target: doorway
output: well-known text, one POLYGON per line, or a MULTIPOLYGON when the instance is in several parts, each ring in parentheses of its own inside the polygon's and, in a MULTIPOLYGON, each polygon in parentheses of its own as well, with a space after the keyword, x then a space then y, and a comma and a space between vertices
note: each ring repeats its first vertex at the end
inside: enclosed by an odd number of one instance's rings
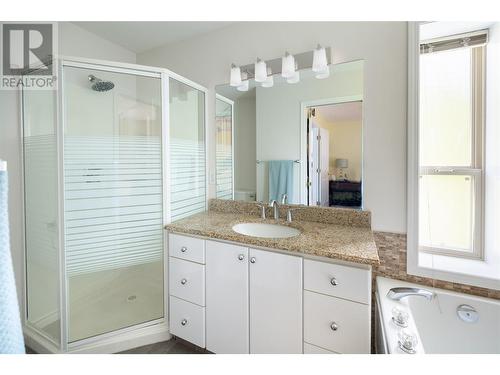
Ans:
POLYGON ((339 102, 333 100, 329 102, 307 103, 303 108, 305 138, 306 161, 305 175, 306 187, 304 203, 310 206, 362 208, 362 129, 363 125, 362 114, 362 100, 352 100, 339 102))

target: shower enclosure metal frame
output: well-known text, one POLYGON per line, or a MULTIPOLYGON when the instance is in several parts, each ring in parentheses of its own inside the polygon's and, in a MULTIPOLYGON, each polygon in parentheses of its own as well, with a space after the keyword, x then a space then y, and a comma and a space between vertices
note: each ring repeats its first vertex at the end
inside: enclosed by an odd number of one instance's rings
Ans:
MULTIPOLYGON (((55 134, 56 138, 58 199, 57 206, 58 215, 59 279, 60 342, 57 342, 28 321, 28 306, 26 255, 25 209, 24 198, 22 203, 23 221, 22 225, 23 241, 23 298, 21 302, 23 329, 27 344, 42 353, 111 353, 142 345, 170 339, 168 320, 169 315, 168 304, 168 248, 166 233, 163 233, 163 280, 164 316, 161 318, 108 332, 69 343, 68 336, 68 313, 67 284, 64 223, 64 125, 64 91, 63 86, 64 78, 63 67, 82 68, 156 78, 161 79, 162 137, 162 162, 163 226, 171 221, 170 194, 169 132, 170 128, 169 81, 173 79, 203 93, 204 99, 203 107, 204 111, 203 123, 205 151, 205 170, 209 168, 208 157, 207 117, 208 101, 207 97, 208 89, 167 69, 142 65, 74 57, 59 57, 58 62, 58 88, 56 94, 56 119, 55 134)), ((22 193, 25 198, 24 151, 24 125, 20 127, 21 143, 22 193)), ((209 173, 205 173, 205 210, 207 206, 209 190, 209 173)), ((24 124, 24 103, 22 90, 20 90, 20 113, 21 123, 24 124)))

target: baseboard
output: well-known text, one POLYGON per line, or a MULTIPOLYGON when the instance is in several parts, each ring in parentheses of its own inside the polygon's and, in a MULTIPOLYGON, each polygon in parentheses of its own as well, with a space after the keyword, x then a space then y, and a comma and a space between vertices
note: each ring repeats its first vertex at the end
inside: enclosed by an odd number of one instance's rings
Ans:
MULTIPOLYGON (((88 343, 79 345, 68 349, 65 353, 72 354, 112 354, 142 346, 170 340, 172 336, 169 331, 168 324, 162 323, 118 334, 114 336, 88 343)), ((29 327, 24 327, 24 333, 26 346, 41 354, 62 353, 60 349, 50 341, 29 327)))

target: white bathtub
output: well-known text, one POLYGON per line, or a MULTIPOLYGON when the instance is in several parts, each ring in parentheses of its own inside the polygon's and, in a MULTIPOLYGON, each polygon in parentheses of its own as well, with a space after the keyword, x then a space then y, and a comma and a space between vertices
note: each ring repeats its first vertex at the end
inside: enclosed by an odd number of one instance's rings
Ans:
POLYGON ((403 354, 398 344, 398 334, 403 329, 415 335, 418 342, 415 348, 415 353, 451 353, 455 354, 464 353, 493 353, 500 354, 500 301, 437 289, 381 277, 377 277, 376 338, 376 353, 403 354), (426 289, 436 293, 430 301, 420 296, 407 296, 398 301, 394 301, 387 297, 388 290, 395 287, 416 287, 426 289), (470 305, 478 312, 478 318, 476 322, 466 322, 459 318, 456 308, 461 305, 470 305), (408 327, 402 328, 395 324, 392 319, 394 306, 409 314, 408 327))

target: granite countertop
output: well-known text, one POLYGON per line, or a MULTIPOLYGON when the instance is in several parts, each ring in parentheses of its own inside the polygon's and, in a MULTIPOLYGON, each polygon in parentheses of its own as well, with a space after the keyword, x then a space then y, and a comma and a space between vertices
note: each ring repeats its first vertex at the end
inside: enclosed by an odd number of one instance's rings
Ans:
POLYGON ((207 211, 170 224, 165 227, 168 231, 175 233, 196 235, 216 239, 231 241, 268 248, 272 248, 307 255, 312 255, 358 263, 373 265, 379 265, 378 252, 371 229, 367 227, 350 226, 308 221, 294 221, 290 223, 280 219, 278 223, 272 219, 262 219, 256 216, 242 213, 228 213, 213 211, 207 211), (235 224, 248 222, 276 224, 291 226, 301 231, 300 235, 289 238, 275 239, 247 236, 235 232, 231 229, 235 224))

